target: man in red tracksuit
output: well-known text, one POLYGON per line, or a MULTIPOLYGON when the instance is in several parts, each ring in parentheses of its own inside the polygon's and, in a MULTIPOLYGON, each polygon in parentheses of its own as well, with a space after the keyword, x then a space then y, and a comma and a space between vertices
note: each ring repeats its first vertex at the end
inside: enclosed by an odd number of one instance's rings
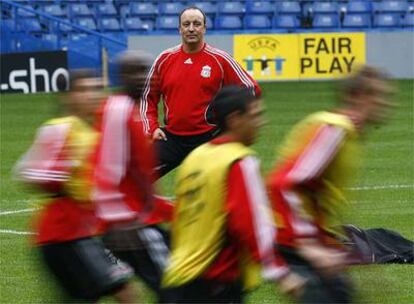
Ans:
POLYGON ((103 221, 104 242, 114 255, 132 266, 139 277, 154 291, 158 292, 160 279, 169 251, 166 242, 166 233, 155 224, 170 219, 172 212, 172 204, 154 195, 153 179, 154 155, 150 141, 143 132, 143 127, 136 101, 139 101, 149 66, 150 59, 145 54, 134 52, 126 52, 119 58, 119 71, 120 81, 123 86, 123 92, 109 97, 104 103, 98 115, 97 127, 101 134, 96 156, 95 187, 94 199, 97 207, 97 216, 103 221))
POLYGON ((141 105, 141 113, 143 117, 145 132, 155 140, 155 146, 158 157, 157 175, 160 177, 179 165, 189 152, 199 145, 208 141, 218 134, 218 130, 211 118, 210 102, 221 88, 227 85, 236 85, 246 87, 255 95, 260 96, 261 90, 255 80, 227 53, 205 43, 204 38, 206 30, 206 18, 204 13, 196 7, 188 7, 181 13, 179 30, 182 38, 182 44, 162 52, 155 61, 150 71, 144 90, 141 105), (163 102, 165 127, 161 127, 158 122, 158 104, 161 98, 163 102))

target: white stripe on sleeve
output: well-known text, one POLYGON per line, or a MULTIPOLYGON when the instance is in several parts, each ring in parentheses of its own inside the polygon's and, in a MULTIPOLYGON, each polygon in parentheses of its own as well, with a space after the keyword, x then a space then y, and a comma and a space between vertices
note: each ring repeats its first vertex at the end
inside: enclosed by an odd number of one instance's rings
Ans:
POLYGON ((262 179, 260 175, 259 160, 253 156, 249 156, 240 161, 240 165, 244 181, 251 205, 254 230, 256 237, 257 245, 261 259, 263 270, 262 274, 265 279, 277 279, 287 272, 287 268, 283 266, 281 267, 276 265, 275 258, 273 252, 276 230, 270 212, 271 210, 262 179))

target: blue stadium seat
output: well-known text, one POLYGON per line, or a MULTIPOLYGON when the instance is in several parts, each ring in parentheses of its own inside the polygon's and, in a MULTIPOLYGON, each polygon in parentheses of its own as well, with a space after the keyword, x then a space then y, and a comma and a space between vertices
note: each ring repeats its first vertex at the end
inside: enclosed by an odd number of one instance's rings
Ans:
POLYGON ((402 20, 402 26, 405 27, 414 27, 414 15, 413 13, 410 13, 406 14, 402 20))
POLYGON ((119 21, 115 18, 104 18, 100 19, 100 30, 104 32, 117 32, 122 31, 119 21))
POLYGON ((171 31, 178 31, 179 23, 178 18, 175 16, 161 16, 156 18, 156 29, 160 30, 171 31))
POLYGON ((119 7, 119 13, 122 19, 124 19, 130 16, 131 16, 131 9, 129 5, 123 5, 119 7))
POLYGON ((346 13, 349 14, 371 14, 372 8, 372 3, 369 1, 349 1, 346 6, 346 13))
POLYGON ((247 29, 267 29, 271 28, 271 23, 269 17, 265 15, 248 15, 244 17, 244 28, 247 29))
POLYGON ((96 31, 97 27, 96 28, 96 24, 93 18, 79 18, 75 20, 75 23, 80 26, 88 28, 90 30, 96 31))
POLYGON ((65 34, 68 34, 72 32, 77 31, 77 30, 70 26, 66 24, 60 23, 56 24, 55 24, 53 28, 55 29, 55 31, 65 34))
POLYGON ((244 5, 240 2, 231 2, 228 1, 224 2, 220 2, 218 5, 217 11, 219 14, 226 15, 238 15, 240 16, 244 14, 245 10, 245 9, 244 5))
POLYGON ((314 14, 337 14, 338 12, 338 6, 336 2, 319 1, 315 1, 312 6, 313 15, 314 14))
POLYGON ((26 19, 19 20, 18 22, 21 31, 30 32, 35 32, 39 33, 43 31, 42 27, 38 19, 34 18, 24 18, 26 19))
POLYGON ((214 29, 214 19, 212 17, 208 16, 206 16, 206 28, 210 30, 213 29, 214 29))
MULTIPOLYGON (((17 16, 20 17, 28 18, 32 18, 36 17, 36 14, 26 10, 18 8, 17 11, 17 16)), ((30 6, 26 6, 27 8, 32 9, 34 8, 30 6)))
POLYGON ((398 13, 403 14, 408 11, 408 5, 406 1, 402 1, 386 0, 388 1, 383 1, 379 3, 378 10, 379 12, 384 13, 398 13))
POLYGON ((43 12, 48 14, 53 15, 53 16, 63 18, 61 17, 66 17, 66 11, 59 5, 56 4, 52 5, 47 5, 43 6, 43 12))
POLYGON ((131 18, 127 18, 123 19, 123 26, 125 31, 143 31, 146 29, 143 27, 143 23, 142 20, 138 17, 129 17, 131 18))
POLYGON ((261 14, 272 15, 274 11, 274 7, 272 3, 269 1, 250 1, 246 3, 246 14, 261 14))
POLYGON ((274 15, 272 22, 273 28, 280 29, 293 29, 300 28, 300 24, 298 18, 294 15, 276 15, 275 17, 274 15))
POLYGON ((369 15, 365 14, 346 14, 344 18, 342 26, 344 28, 358 28, 356 29, 370 28, 371 26, 371 19, 369 15))
POLYGON ((214 16, 216 13, 217 9, 216 5, 211 2, 195 2, 194 5, 195 6, 199 8, 208 16, 214 16))
POLYGON ((158 6, 158 11, 160 15, 179 15, 181 12, 185 7, 182 3, 173 2, 169 3, 171 2, 164 3, 166 2, 160 2, 158 6))
POLYGON ((388 14, 384 13, 386 14, 379 14, 374 16, 374 27, 381 28, 396 28, 400 26, 400 16, 399 16, 395 14, 388 14))
POLYGON ((322 29, 335 29, 339 27, 339 18, 337 14, 319 14, 314 16, 313 23, 313 28, 322 29))
POLYGON ((142 20, 143 28, 146 29, 148 31, 153 31, 155 27, 155 23, 153 19, 144 19, 142 20))
POLYGON ((15 25, 15 20, 11 19, 1 19, 1 30, 2 32, 8 30, 6 31, 13 32, 16 30, 15 25))
MULTIPOLYGON (((130 10, 129 15, 143 17, 143 16, 150 17, 155 17, 157 14, 157 9, 155 5, 151 3, 147 3, 142 2, 138 3, 131 3, 129 9, 130 10)), ((122 8, 121 8, 121 10, 126 10, 122 8)), ((122 16, 124 12, 121 12, 122 16)))
POLYGON ((68 5, 68 11, 72 19, 73 18, 82 17, 93 16, 93 14, 86 4, 80 3, 81 4, 74 3, 76 4, 71 3, 73 4, 68 5))
POLYGON ((109 16, 116 17, 118 13, 117 13, 116 9, 112 3, 102 3, 104 4, 99 4, 96 6, 96 10, 97 16, 109 16))
POLYGON ((239 16, 225 15, 221 15, 216 18, 215 23, 215 29, 224 30, 235 30, 242 29, 243 25, 241 20, 239 16))
POLYGON ((281 14, 287 14, 300 15, 301 13, 301 9, 300 5, 298 1, 284 1, 280 2, 276 2, 276 13, 281 14))

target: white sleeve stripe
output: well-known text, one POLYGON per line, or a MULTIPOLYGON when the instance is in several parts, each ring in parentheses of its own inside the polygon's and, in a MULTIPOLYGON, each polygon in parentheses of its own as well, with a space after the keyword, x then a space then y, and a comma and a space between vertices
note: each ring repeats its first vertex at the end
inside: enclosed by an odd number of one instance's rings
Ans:
POLYGON ((228 62, 236 73, 236 74, 247 88, 251 89, 253 94, 255 94, 254 89, 254 84, 239 65, 233 58, 226 53, 210 47, 205 48, 213 54, 220 56, 228 62))
POLYGON ((100 165, 103 170, 100 174, 105 174, 105 178, 110 179, 112 183, 118 185, 125 173, 126 169, 126 164, 128 157, 128 134, 127 121, 133 107, 133 105, 129 98, 125 97, 113 97, 108 100, 107 108, 104 115, 103 122, 102 142, 101 151, 99 157, 99 161, 100 165))
POLYGON ((315 225, 309 220, 304 219, 300 216, 303 212, 303 206, 302 201, 299 196, 295 193, 291 191, 282 191, 282 195, 292 210, 292 227, 296 234, 302 236, 313 235, 317 233, 317 229, 315 225))
POLYGON ((22 175, 27 176, 35 176, 48 177, 55 178, 53 177, 60 178, 69 178, 70 176, 69 174, 61 172, 58 174, 54 173, 50 171, 44 170, 24 170, 22 173, 22 175))
POLYGON ((345 135, 345 131, 341 128, 330 126, 323 126, 318 132, 305 151, 300 157, 293 168, 291 170, 288 177, 294 181, 299 182, 305 181, 317 176, 320 172, 330 161, 334 156, 345 135))
POLYGON ((156 58, 149 72, 144 85, 144 89, 143 94, 141 100, 140 108, 140 112, 142 119, 144 123, 144 131, 148 134, 150 128, 149 123, 149 121, 146 114, 147 112, 148 105, 148 101, 147 100, 150 89, 151 79, 153 75, 156 66, 161 57, 166 54, 170 52, 171 52, 161 64, 172 54, 178 52, 180 49, 180 45, 178 45, 163 52, 156 58))
POLYGON ((237 75, 243 83, 247 88, 254 88, 254 86, 250 79, 246 76, 238 65, 238 63, 234 61, 234 59, 229 56, 225 53, 221 52, 218 50, 209 48, 208 50, 213 54, 219 55, 220 56, 228 62, 236 73, 237 75))
POLYGON ((265 189, 260 175, 259 162, 255 157, 249 156, 240 161, 240 165, 250 204, 252 213, 253 225, 255 235, 263 269, 263 276, 269 279, 276 279, 285 271, 276 266, 275 259, 273 253, 273 249, 276 230, 272 219, 269 213, 271 209, 270 208, 265 189))

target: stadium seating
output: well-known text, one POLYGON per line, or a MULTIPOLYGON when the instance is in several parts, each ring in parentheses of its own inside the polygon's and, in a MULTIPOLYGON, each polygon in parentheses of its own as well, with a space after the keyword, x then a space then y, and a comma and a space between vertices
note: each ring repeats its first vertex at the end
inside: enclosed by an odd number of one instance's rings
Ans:
POLYGON ((378 7, 378 11, 382 13, 392 13, 403 14, 408 11, 408 5, 407 1, 402 1, 386 0, 388 1, 383 1, 379 3, 378 7))
POLYGON ((296 16, 292 15, 279 15, 274 17, 272 21, 273 28, 278 29, 294 30, 300 26, 300 24, 296 16))
POLYGON ((276 13, 281 14, 285 14, 300 15, 301 11, 301 8, 299 2, 295 1, 283 1, 279 2, 276 2, 276 13))
POLYGON ((77 18, 79 19, 75 19, 75 23, 80 26, 87 28, 90 30, 96 31, 97 29, 96 24, 93 18, 77 18))
POLYGON ((338 28, 339 26, 339 18, 337 14, 319 14, 315 16, 313 20, 313 28, 318 29, 326 29, 333 30, 338 28))
POLYGON ((195 6, 199 8, 208 16, 215 16, 217 11, 216 5, 211 2, 195 2, 194 5, 195 6))
POLYGON ((374 26, 378 28, 395 28, 400 26, 400 17, 394 14, 388 14, 384 13, 386 14, 379 14, 375 16, 374 17, 374 26))
POLYGON ((268 17, 264 15, 248 15, 244 17, 244 28, 247 29, 270 29, 271 27, 271 23, 269 17, 268 17))
POLYGON ((72 4, 68 5, 68 11, 71 18, 86 17, 93 16, 93 14, 86 4, 70 3, 72 4))
POLYGON ((157 17, 156 20, 156 27, 158 30, 167 31, 173 31, 177 32, 179 25, 178 18, 175 16, 163 16, 161 17, 157 17))
POLYGON ((344 18, 342 25, 343 28, 350 29, 359 29, 370 28, 371 26, 371 20, 369 15, 365 14, 346 14, 344 18))
MULTIPOLYGON (((219 14, 226 15, 236 15, 240 16, 244 14, 245 10, 244 5, 240 2, 233 2, 227 1, 225 2, 220 2, 218 5, 217 13, 219 14)), ((230 18, 232 19, 227 19, 230 20, 236 20, 236 18, 230 18)))
POLYGON ((100 31, 105 32, 118 32, 122 30, 119 22, 116 18, 104 18, 100 20, 100 31))
POLYGON ((273 15, 274 11, 274 5, 269 1, 250 1, 246 3, 246 14, 258 14, 273 15))
POLYGON ((312 12, 315 14, 331 14, 329 15, 337 14, 338 12, 338 4, 335 2, 319 1, 315 1, 312 6, 312 12))
POLYGON ((67 15, 66 11, 59 5, 58 4, 55 4, 51 5, 45 5, 43 8, 43 12, 44 12, 51 15, 62 18, 65 18, 67 15))
POLYGON ((160 15, 167 15, 165 16, 172 15, 179 15, 181 12, 185 7, 182 3, 172 2, 160 2, 158 6, 158 11, 160 15))
POLYGON ((151 3, 131 3, 129 7, 125 7, 129 10, 131 16, 146 17, 155 17, 157 14, 157 9, 155 5, 151 3))
POLYGON ((346 6, 346 13, 349 14, 371 14, 372 10, 372 3, 369 1, 349 1, 346 6))
POLYGON ((408 13, 410 14, 406 14, 405 16, 402 20, 402 26, 408 28, 413 27, 414 29, 414 14, 412 13, 408 13))
POLYGON ((231 15, 223 15, 217 17, 215 23, 215 28, 221 30, 239 30, 243 28, 243 25, 241 20, 240 17, 231 15))
POLYGON ((111 3, 103 3, 105 4, 100 4, 96 6, 96 15, 100 17, 109 17, 107 16, 113 17, 117 17, 118 14, 113 4, 111 3))

